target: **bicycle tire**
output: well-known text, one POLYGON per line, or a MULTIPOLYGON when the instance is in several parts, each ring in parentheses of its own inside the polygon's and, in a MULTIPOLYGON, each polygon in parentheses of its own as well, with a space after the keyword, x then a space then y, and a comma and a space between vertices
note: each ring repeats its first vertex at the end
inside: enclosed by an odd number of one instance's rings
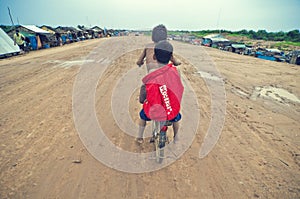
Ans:
POLYGON ((166 131, 161 131, 161 127, 165 125, 165 123, 163 122, 156 121, 152 121, 152 134, 154 138, 154 142, 155 158, 157 163, 162 163, 162 162, 164 158, 164 148, 167 141, 166 131))
POLYGON ((162 158, 163 160, 162 156, 163 157, 162 155, 165 155, 160 152, 162 152, 160 148, 159 147, 159 139, 155 139, 155 145, 156 159, 157 164, 158 163, 162 163, 162 158))
POLYGON ((166 132, 162 131, 160 131, 158 141, 158 163, 162 163, 162 162, 164 158, 164 149, 166 141, 166 132))

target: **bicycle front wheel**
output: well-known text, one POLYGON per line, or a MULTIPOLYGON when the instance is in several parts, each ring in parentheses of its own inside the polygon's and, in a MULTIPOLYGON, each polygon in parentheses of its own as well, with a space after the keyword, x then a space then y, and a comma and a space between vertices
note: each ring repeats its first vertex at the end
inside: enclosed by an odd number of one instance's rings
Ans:
POLYGON ((157 140, 156 149, 156 157, 157 157, 156 159, 158 163, 162 163, 162 162, 164 158, 164 149, 166 141, 166 132, 162 131, 159 134, 158 139, 155 140, 157 140))

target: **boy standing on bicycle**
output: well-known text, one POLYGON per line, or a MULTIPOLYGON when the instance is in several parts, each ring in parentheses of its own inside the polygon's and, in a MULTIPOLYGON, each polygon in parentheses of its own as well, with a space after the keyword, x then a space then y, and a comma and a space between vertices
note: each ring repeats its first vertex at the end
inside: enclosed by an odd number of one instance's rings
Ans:
POLYGON ((157 65, 158 69, 150 73, 143 78, 144 87, 141 87, 140 98, 140 102, 143 103, 143 108, 140 112, 139 131, 137 141, 142 144, 143 140, 143 136, 147 121, 155 120, 158 121, 169 121, 173 123, 174 139, 174 143, 178 138, 177 132, 178 134, 179 125, 178 121, 181 119, 180 108, 180 104, 183 92, 183 88, 179 74, 176 68, 172 63, 168 64, 173 55, 173 47, 168 41, 164 40, 159 42, 155 46, 153 59, 157 61, 157 65))
MULTIPOLYGON (((138 66, 142 66, 144 64, 144 60, 146 57, 146 63, 147 71, 148 73, 153 71, 159 68, 159 66, 156 60, 153 59, 154 51, 155 44, 163 40, 167 40, 167 30, 165 26, 161 24, 153 28, 152 33, 152 39, 153 43, 151 43, 147 44, 139 58, 137 62, 136 62, 138 66)), ((172 56, 170 59, 171 63, 172 61, 175 66, 182 64, 174 58, 173 55, 172 56)))

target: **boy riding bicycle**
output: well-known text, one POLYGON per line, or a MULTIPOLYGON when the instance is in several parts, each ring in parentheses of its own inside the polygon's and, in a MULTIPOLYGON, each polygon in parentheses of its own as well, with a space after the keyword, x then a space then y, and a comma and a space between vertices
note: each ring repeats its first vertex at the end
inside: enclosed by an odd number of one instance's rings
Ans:
POLYGON ((157 61, 158 69, 150 73, 143 78, 144 87, 141 87, 140 98, 140 102, 143 103, 143 108, 140 112, 139 131, 137 141, 142 144, 143 140, 143 136, 145 127, 147 121, 155 120, 160 121, 169 121, 173 123, 174 138, 174 142, 177 141, 178 137, 179 122, 181 118, 181 114, 179 113, 181 100, 183 91, 183 87, 181 82, 180 77, 176 68, 172 63, 168 64, 173 54, 173 47, 168 41, 164 40, 159 42, 155 45, 153 59, 157 61))

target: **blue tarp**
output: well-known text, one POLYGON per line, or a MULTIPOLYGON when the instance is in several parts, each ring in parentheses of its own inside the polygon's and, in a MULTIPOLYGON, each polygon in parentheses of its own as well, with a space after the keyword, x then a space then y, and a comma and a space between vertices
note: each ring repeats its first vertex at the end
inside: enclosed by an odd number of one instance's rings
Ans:
POLYGON ((26 37, 30 40, 30 46, 32 50, 37 50, 38 48, 37 41, 35 36, 30 36, 26 37))
POLYGON ((268 60, 274 61, 277 59, 275 57, 271 56, 264 55, 260 54, 259 55, 258 53, 257 58, 268 60))
POLYGON ((67 37, 64 35, 61 36, 62 42, 64 45, 66 42, 67 37))

